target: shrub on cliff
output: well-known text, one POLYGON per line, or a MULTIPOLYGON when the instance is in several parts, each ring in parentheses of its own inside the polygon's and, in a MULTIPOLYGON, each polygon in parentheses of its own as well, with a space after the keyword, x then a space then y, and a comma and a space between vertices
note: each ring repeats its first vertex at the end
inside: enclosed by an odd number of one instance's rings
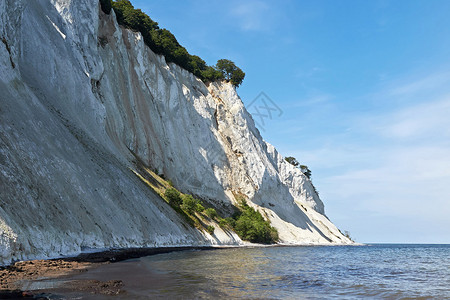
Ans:
POLYGON ((219 221, 219 226, 225 229, 230 228, 228 229, 233 229, 235 225, 235 220, 233 218, 229 217, 225 218, 220 218, 219 221))
POLYGON ((196 204, 195 211, 200 213, 204 211, 205 209, 205 208, 201 203, 200 201, 196 204))
POLYGON ((190 195, 187 194, 182 197, 182 206, 181 204, 182 209, 191 214, 194 212, 200 212, 204 211, 204 208, 200 201, 200 200, 194 198, 190 195))
POLYGON ((165 196, 166 198, 172 206, 179 206, 182 204, 182 200, 179 191, 174 188, 167 188, 165 192, 165 196))
POLYGON ((217 217, 218 216, 217 211, 213 208, 207 208, 205 211, 206 215, 210 218, 213 219, 217 217))
POLYGON ((181 204, 182 209, 186 211, 191 214, 194 210, 196 206, 196 202, 194 198, 190 195, 184 195, 182 198, 182 206, 181 204))
POLYGON ((290 157, 285 157, 285 160, 289 163, 296 167, 300 164, 299 163, 295 157, 288 156, 290 157))
POLYGON ((300 165, 300 164, 295 157, 291 157, 291 156, 289 157, 285 157, 285 160, 289 163, 296 167, 299 167, 302 172, 310 179, 311 179, 311 170, 305 165, 300 165))
POLYGON ((265 220, 261 213, 249 206, 243 198, 237 199, 240 200, 239 210, 234 214, 233 219, 229 217, 225 219, 219 216, 218 212, 213 208, 209 208, 205 209, 200 199, 195 199, 192 195, 186 194, 182 195, 179 191, 172 187, 166 189, 164 196, 172 207, 185 218, 190 224, 199 228, 204 227, 212 235, 214 232, 214 226, 203 227, 197 220, 203 218, 198 215, 195 218, 194 212, 203 213, 211 219, 219 222, 219 226, 225 229, 233 229, 241 239, 255 243, 272 244, 278 241, 278 231, 270 225, 270 222, 265 220))
POLYGON ((266 221, 262 215, 257 211, 242 201, 240 208, 241 212, 236 215, 234 229, 241 239, 256 243, 270 244, 278 242, 278 233, 276 229, 270 225, 270 222, 266 221))
POLYGON ((310 179, 311 179, 311 174, 312 176, 311 170, 307 167, 309 166, 304 165, 300 165, 300 168, 303 173, 310 179))
POLYGON ((215 229, 215 227, 211 225, 208 225, 206 229, 208 233, 212 235, 214 233, 215 229))

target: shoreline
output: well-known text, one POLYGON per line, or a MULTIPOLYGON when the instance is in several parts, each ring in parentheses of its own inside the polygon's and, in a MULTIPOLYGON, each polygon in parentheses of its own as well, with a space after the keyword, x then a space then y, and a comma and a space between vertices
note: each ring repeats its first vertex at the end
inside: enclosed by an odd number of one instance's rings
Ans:
MULTIPOLYGON (((142 257, 179 251, 200 250, 209 250, 229 248, 233 248, 233 246, 222 246, 218 247, 208 246, 180 246, 176 247, 135 248, 117 249, 112 249, 96 252, 82 253, 76 256, 71 257, 37 260, 21 261, 13 263, 7 266, 0 267, 0 299, 35 298, 39 298, 46 299, 44 294, 39 290, 30 290, 23 288, 24 283, 35 282, 45 279, 53 279, 62 278, 91 270, 103 265, 142 257)), ((122 285, 119 279, 111 282, 91 281, 80 281, 68 286, 68 290, 79 290, 108 295, 120 294, 122 285)))
MULTIPOLYGON (((7 266, 0 267, 0 299, 35 298, 42 299, 46 299, 45 290, 33 289, 29 289, 25 287, 27 283, 31 287, 33 282, 38 282, 42 280, 59 279, 90 271, 104 265, 142 257, 181 251, 185 251, 196 250, 200 251, 236 248, 271 247, 298 247, 331 246, 355 246, 355 244, 345 245, 336 244, 332 245, 292 244, 278 244, 270 245, 246 243, 242 245, 206 246, 185 246, 141 248, 110 249, 97 252, 87 252, 71 257, 23 261, 16 262, 7 266)), ((71 292, 78 291, 87 291, 94 294, 113 295, 119 294, 123 292, 122 288, 123 284, 120 280, 101 281, 82 280, 68 283, 64 290, 71 292)))

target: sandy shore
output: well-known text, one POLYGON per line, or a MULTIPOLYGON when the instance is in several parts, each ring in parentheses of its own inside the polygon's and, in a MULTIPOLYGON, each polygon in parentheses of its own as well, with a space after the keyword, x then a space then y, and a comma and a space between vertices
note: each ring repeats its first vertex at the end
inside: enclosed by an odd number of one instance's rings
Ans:
POLYGON ((59 259, 43 260, 38 260, 19 262, 0 269, 0 299, 16 299, 20 298, 43 299, 50 299, 52 294, 57 293, 74 293, 79 292, 88 293, 94 295, 116 295, 124 293, 124 283, 121 279, 120 272, 115 273, 116 278, 109 278, 105 281, 97 279, 93 279, 88 276, 84 279, 66 281, 63 279, 72 277, 77 274, 86 273, 101 266, 129 259, 158 254, 176 251, 191 250, 203 250, 214 249, 214 247, 166 247, 164 248, 145 248, 129 249, 111 250, 95 253, 86 253, 75 257, 59 259), (44 288, 39 287, 39 283, 43 281, 49 282, 52 279, 61 279, 61 284, 53 288, 44 287, 44 288))

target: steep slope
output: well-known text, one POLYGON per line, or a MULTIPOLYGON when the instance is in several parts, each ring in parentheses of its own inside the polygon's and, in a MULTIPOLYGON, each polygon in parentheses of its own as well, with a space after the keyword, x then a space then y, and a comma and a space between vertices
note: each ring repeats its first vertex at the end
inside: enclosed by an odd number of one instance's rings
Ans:
POLYGON ((144 44, 140 34, 118 26, 114 14, 106 15, 99 11, 97 0, 50 0, 18 1, 0 0, 0 171, 0 264, 13 260, 73 254, 87 248, 129 247, 178 245, 239 244, 240 240, 234 233, 217 230, 214 237, 190 227, 165 202, 134 175, 133 170, 137 170, 135 155, 144 163, 173 181, 177 188, 202 198, 226 213, 237 198, 248 199, 250 204, 264 213, 279 230, 282 243, 350 243, 324 215, 323 205, 308 179, 300 171, 284 161, 272 146, 264 142, 233 87, 227 83, 214 83, 207 86, 193 75, 173 64, 166 64, 164 57, 156 55, 144 44))

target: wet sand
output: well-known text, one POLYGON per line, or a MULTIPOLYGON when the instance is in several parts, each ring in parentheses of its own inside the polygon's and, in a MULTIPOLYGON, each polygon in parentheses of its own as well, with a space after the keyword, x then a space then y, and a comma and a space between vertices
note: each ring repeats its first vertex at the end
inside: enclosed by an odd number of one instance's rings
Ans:
POLYGON ((88 268, 93 268, 101 264, 99 263, 82 262, 59 260, 35 260, 31 261, 19 262, 0 270, 0 299, 17 298, 30 298, 37 293, 30 291, 26 291, 22 289, 22 286, 28 282, 39 280, 46 278, 57 278, 62 276, 86 272, 88 268))
POLYGON ((141 272, 145 272, 143 266, 133 266, 134 270, 129 269, 126 262, 117 265, 112 263, 156 254, 187 250, 207 250, 214 249, 214 247, 166 247, 164 248, 146 248, 111 250, 95 253, 88 253, 70 258, 46 260, 38 260, 19 262, 4 268, 0 269, 0 299, 16 299, 20 298, 41 299, 53 299, 58 296, 82 297, 88 300, 90 295, 95 299, 109 298, 114 295, 121 295, 125 296, 127 287, 138 291, 139 286, 165 285, 164 276, 146 276, 144 280, 141 272))

